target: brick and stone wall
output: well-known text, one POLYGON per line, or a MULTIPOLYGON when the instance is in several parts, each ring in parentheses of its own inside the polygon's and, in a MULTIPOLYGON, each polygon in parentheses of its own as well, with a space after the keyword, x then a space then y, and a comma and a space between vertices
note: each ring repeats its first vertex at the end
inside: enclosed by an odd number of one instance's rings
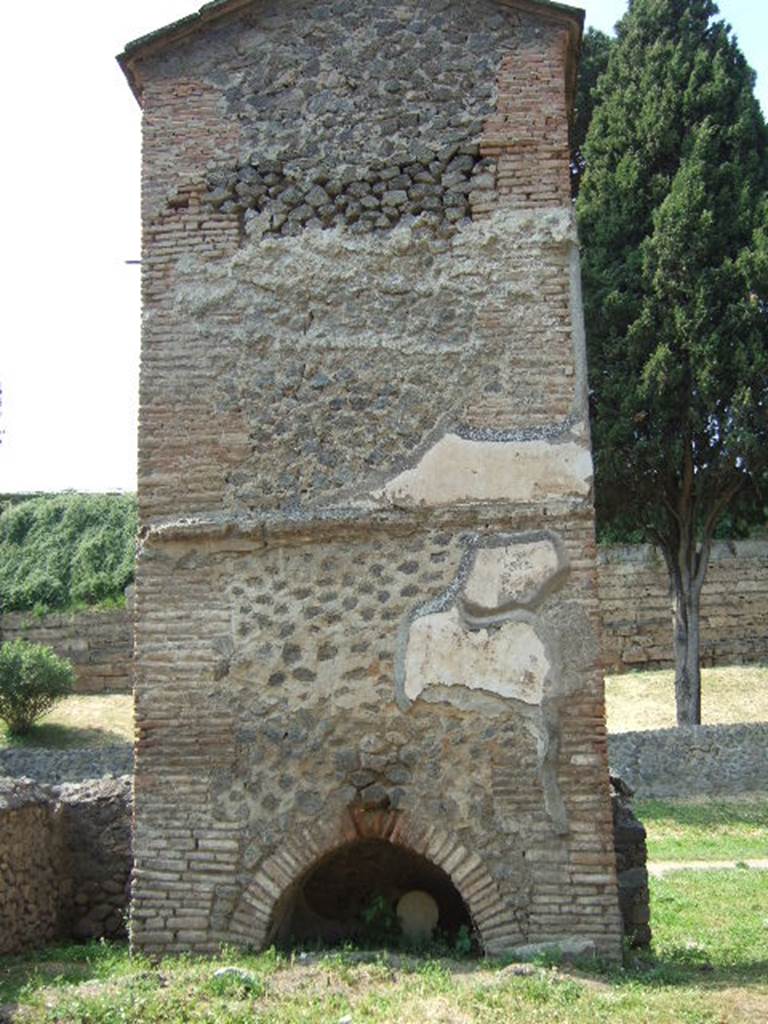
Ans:
MULTIPOLYGON (((91 780, 85 784, 56 787, 38 786, 27 780, 0 777, 0 955, 8 955, 64 938, 122 938, 128 907, 128 885, 131 857, 131 799, 129 779, 91 780)), ((632 811, 631 792, 621 779, 611 778, 614 841, 624 933, 635 945, 646 945, 650 939, 645 830, 632 811)))
POLYGON ((446 915, 463 912, 486 952, 566 938, 587 939, 608 956, 618 956, 621 935, 609 799, 603 695, 597 643, 598 613, 578 254, 568 176, 568 118, 581 18, 563 7, 520 0, 250 3, 228 0, 128 48, 120 60, 144 109, 144 317, 139 455, 139 504, 144 537, 136 573, 136 856, 132 934, 136 946, 154 952, 347 934, 355 922, 325 905, 320 881, 359 856, 356 884, 396 891, 408 879, 433 887, 446 915))
POLYGON ((0 616, 0 641, 22 639, 51 646, 57 654, 72 661, 76 673, 75 693, 85 694, 130 692, 132 685, 131 671, 133 648, 132 611, 127 608, 108 612, 87 612, 75 614, 53 614, 40 617, 30 613, 6 613, 0 616))
POLYGON ((25 779, 0 778, 0 955, 10 954, 60 938, 119 938, 124 936, 131 864, 131 779, 95 780, 79 785, 67 785, 56 788, 38 785, 25 779))
MULTIPOLYGON (((661 553, 648 546, 602 546, 599 550, 598 578, 602 627, 602 651, 606 671, 618 672, 636 669, 666 667, 672 664, 672 627, 667 573, 661 553)), ((715 543, 702 596, 701 621, 702 664, 708 665, 768 662, 768 539, 715 543)))
MULTIPOLYGON (((603 660, 608 673, 671 666, 671 630, 666 571, 660 554, 648 546, 599 546, 597 572, 603 660)), ((716 543, 703 594, 702 625, 702 649, 704 665, 768 662, 768 540, 754 540, 716 543)), ((47 644, 74 662, 77 676, 76 693, 129 692, 131 688, 131 661, 133 652, 132 613, 129 609, 112 612, 38 617, 23 613, 0 615, 0 640, 20 637, 47 644)))

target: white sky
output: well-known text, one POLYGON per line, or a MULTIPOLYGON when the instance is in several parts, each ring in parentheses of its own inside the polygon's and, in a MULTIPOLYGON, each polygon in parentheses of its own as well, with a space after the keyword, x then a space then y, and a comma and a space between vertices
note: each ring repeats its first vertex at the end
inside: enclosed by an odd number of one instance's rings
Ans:
MULTIPOLYGON (((0 330, 0 382, 3 394, 0 454, 0 492, 72 489, 89 490, 134 489, 139 331, 139 268, 124 263, 140 256, 139 195, 140 112, 114 59, 126 42, 188 14, 196 8, 195 0, 128 0, 120 3, 101 0, 43 0, 42 4, 11 4, 3 12, 5 48, 0 68, 4 156, 0 176, 4 231, 2 326, 0 330)), ((733 25, 747 58, 758 73, 758 90, 764 110, 768 110, 768 4, 763 0, 720 0, 721 14, 733 25)), ((585 0, 588 22, 608 32, 625 10, 624 0, 585 0)))

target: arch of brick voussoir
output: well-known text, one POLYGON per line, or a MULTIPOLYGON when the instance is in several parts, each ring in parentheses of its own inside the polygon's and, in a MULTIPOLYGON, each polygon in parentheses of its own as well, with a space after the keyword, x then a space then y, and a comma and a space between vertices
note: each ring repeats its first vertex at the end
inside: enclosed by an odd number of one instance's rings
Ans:
POLYGON ((404 812, 393 810, 370 810, 354 807, 347 810, 340 823, 298 830, 285 840, 280 849, 265 859, 256 870, 254 877, 241 896, 231 922, 231 940, 263 949, 269 940, 276 907, 283 897, 306 877, 319 861, 350 842, 374 839, 385 840, 427 858, 448 875, 467 907, 484 951, 488 955, 499 954, 524 941, 513 913, 504 906, 495 881, 477 854, 466 849, 457 838, 435 826, 421 828, 404 812))

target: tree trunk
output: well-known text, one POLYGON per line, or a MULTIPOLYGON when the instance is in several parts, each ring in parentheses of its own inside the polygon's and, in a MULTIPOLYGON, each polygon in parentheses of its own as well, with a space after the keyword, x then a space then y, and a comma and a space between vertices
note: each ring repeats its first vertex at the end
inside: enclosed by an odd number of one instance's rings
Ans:
POLYGON ((673 579, 673 617, 675 668, 675 690, 677 725, 701 725, 700 622, 700 603, 701 585, 689 574, 677 574, 673 579))

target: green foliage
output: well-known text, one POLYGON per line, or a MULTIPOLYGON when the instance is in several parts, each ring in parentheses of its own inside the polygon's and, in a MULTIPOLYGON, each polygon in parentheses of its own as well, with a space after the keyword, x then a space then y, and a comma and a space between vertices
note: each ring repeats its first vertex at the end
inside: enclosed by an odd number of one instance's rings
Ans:
POLYGON ((367 905, 363 908, 361 913, 363 929, 361 936, 364 942, 374 945, 382 944, 386 945, 397 941, 401 933, 399 922, 394 908, 389 900, 382 894, 378 893, 373 896, 367 905))
POLYGON ((606 70, 594 89, 595 109, 585 144, 586 168, 578 203, 582 243, 596 470, 596 500, 601 529, 615 521, 650 540, 672 541, 680 530, 680 508, 700 537, 714 526, 736 494, 746 496, 765 469, 768 447, 768 136, 753 90, 754 77, 724 23, 711 20, 718 11, 711 0, 636 0, 620 23, 606 70))
POLYGON ((52 708, 56 701, 71 693, 75 680, 74 671, 70 662, 56 655, 49 647, 20 640, 13 640, 0 645, 0 718, 6 722, 10 734, 23 736, 28 733, 35 721, 52 708))
POLYGON ((6 506, 0 516, 0 610, 34 610, 38 612, 88 605, 107 605, 121 602, 124 589, 133 579, 137 521, 136 499, 134 495, 87 495, 74 493, 32 498, 6 506))
POLYGON ((473 949, 473 942, 472 935, 468 926, 463 924, 459 928, 456 935, 454 943, 454 949, 457 956, 469 956, 473 949))
POLYGON ((601 75, 605 72, 614 42, 613 38, 590 26, 582 38, 573 125, 571 167, 573 191, 577 193, 585 168, 584 145, 594 111, 597 82, 601 75))

